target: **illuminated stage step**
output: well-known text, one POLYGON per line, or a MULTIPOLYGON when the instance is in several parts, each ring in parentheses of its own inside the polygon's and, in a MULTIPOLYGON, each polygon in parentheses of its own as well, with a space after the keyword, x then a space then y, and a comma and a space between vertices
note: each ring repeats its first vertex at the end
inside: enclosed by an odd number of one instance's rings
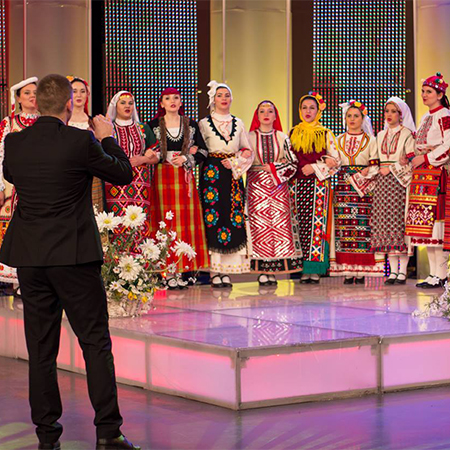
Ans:
MULTIPOLYGON (((424 305, 434 293, 421 293, 413 285, 385 287, 381 279, 370 280, 366 286, 342 286, 342 279, 323 279, 320 285, 299 285, 291 281, 280 281, 278 288, 258 288, 257 283, 237 283, 232 291, 214 291, 207 285, 186 290, 161 292, 155 300, 155 310, 143 317, 131 319, 112 319, 110 323, 117 376, 120 382, 235 409, 242 409, 358 395, 407 388, 444 384, 450 382, 450 322, 441 318, 417 318, 410 316, 413 310, 424 305)), ((0 355, 26 359, 21 304, 10 310, 5 300, 0 312, 0 355)), ((60 368, 76 372, 84 372, 84 363, 80 349, 68 323, 64 319, 58 364, 60 368)))

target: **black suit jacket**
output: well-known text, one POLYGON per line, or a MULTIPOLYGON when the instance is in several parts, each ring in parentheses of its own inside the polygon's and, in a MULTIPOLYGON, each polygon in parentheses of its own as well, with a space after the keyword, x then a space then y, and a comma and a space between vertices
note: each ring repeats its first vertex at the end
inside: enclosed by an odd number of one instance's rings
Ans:
POLYGON ((102 246, 92 207, 91 192, 93 175, 116 185, 125 185, 131 183, 133 176, 132 168, 126 155, 112 137, 103 139, 100 145, 91 132, 67 126, 55 117, 43 116, 38 119, 34 125, 18 133, 10 133, 5 140, 5 155, 3 164, 4 178, 15 185, 18 196, 18 204, 8 228, 0 252, 0 261, 12 267, 39 267, 73 265, 103 260, 102 246))

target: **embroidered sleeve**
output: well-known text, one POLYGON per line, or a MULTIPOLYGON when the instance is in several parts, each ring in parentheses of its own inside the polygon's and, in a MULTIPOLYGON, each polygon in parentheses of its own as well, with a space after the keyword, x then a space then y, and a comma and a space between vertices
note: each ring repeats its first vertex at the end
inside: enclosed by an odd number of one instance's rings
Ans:
POLYGON ((322 181, 330 177, 338 172, 340 168, 341 161, 337 147, 336 139, 334 135, 331 131, 327 131, 327 151, 325 156, 315 163, 311 164, 318 179, 322 181), (327 159, 331 159, 336 162, 336 166, 330 168, 327 164, 327 159))
MULTIPOLYGON (((410 163, 403 165, 399 162, 397 162, 390 166, 391 172, 399 183, 404 187, 406 187, 410 184, 412 177, 412 167, 410 163)), ((414 137, 412 133, 406 138, 402 155, 405 155, 409 159, 407 155, 412 153, 414 156, 414 148, 415 146, 414 137)))
POLYGON ((231 164, 231 168, 233 175, 234 179, 239 179, 243 174, 247 172, 252 165, 255 158, 255 152, 251 148, 246 132, 242 124, 238 132, 240 133, 239 138, 239 150, 234 157, 229 158, 231 164))
POLYGON ((196 152, 193 156, 195 163, 195 164, 199 164, 205 161, 208 155, 208 149, 199 128, 199 126, 196 122, 192 122, 195 130, 194 137, 194 144, 197 148, 196 152))
POLYGON ((5 154, 4 151, 4 144, 5 138, 9 133, 11 129, 10 125, 10 121, 9 117, 5 117, 0 123, 0 191, 4 191, 5 190, 5 186, 3 176, 3 163, 5 154))
POLYGON ((360 172, 356 173, 350 177, 349 177, 348 181, 354 188, 357 192, 360 197, 362 197, 371 191, 372 191, 375 186, 376 182, 376 177, 379 171, 379 163, 377 145, 375 138, 371 137, 369 145, 369 157, 368 172, 365 176, 360 172))
POLYGON ((432 150, 432 151, 425 155, 425 160, 430 164, 436 167, 439 167, 443 165, 449 160, 450 150, 450 117, 446 116, 438 119, 438 124, 441 132, 442 138, 442 143, 432 150))
POLYGON ((270 167, 272 179, 276 186, 286 182, 294 176, 297 170, 297 159, 293 151, 289 138, 286 138, 284 144, 284 157, 283 161, 271 163, 270 167))

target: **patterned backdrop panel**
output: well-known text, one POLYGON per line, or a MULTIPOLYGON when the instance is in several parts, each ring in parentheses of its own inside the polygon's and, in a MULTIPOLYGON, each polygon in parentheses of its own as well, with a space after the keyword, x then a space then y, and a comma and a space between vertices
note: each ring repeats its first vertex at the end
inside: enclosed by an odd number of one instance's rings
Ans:
POLYGON ((374 131, 378 132, 383 126, 383 105, 390 96, 397 96, 405 100, 406 92, 406 54, 407 47, 406 0, 313 0, 313 88, 323 95, 327 103, 327 109, 323 123, 337 133, 344 132, 339 104, 352 99, 360 100, 367 106, 374 125, 374 131))
POLYGON ((135 96, 142 122, 150 120, 156 112, 159 95, 165 87, 174 87, 180 90, 186 110, 186 114, 194 119, 198 119, 198 101, 197 97, 198 83, 197 34, 197 1, 190 0, 105 0, 105 43, 106 65, 106 92, 107 103, 118 90, 130 90, 135 96))

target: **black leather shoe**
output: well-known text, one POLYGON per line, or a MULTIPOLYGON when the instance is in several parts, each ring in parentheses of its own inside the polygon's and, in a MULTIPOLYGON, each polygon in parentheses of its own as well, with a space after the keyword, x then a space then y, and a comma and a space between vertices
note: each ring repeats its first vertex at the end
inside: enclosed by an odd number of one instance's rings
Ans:
POLYGON ((309 278, 305 278, 300 280, 300 284, 309 284, 311 283, 311 279, 309 278))
POLYGON ((223 287, 227 288, 231 288, 232 286, 231 280, 230 279, 228 275, 224 275, 226 276, 222 276, 221 279, 223 287))
POLYGON ((396 283, 398 275, 396 274, 392 274, 390 275, 394 275, 397 277, 393 278, 389 277, 389 278, 385 280, 384 284, 387 285, 392 285, 396 283))
POLYGON ((362 278, 355 278, 355 284, 357 284, 364 285, 365 283, 365 277, 360 277, 362 278))
POLYGON ((395 284, 402 285, 406 284, 406 279, 406 275, 402 273, 399 273, 399 275, 403 275, 405 278, 399 279, 398 276, 396 280, 395 278, 395 284))
POLYGON ((422 282, 418 283, 417 282, 415 286, 419 288, 424 288, 426 285, 426 287, 430 286, 428 282, 426 281, 428 278, 428 277, 422 282))
POLYGON ((343 284, 348 285, 353 284, 354 280, 354 278, 352 277, 350 278, 344 278, 344 280, 343 284))
POLYGON ((39 443, 38 450, 61 450, 61 445, 59 439, 58 441, 52 444, 48 443, 39 443))
POLYGON ((258 282, 260 286, 270 286, 272 284, 270 280, 269 280, 267 276, 266 275, 267 281, 261 281, 261 279, 262 275, 261 274, 258 278, 258 282))
POLYGON ((135 446, 124 436, 122 435, 117 438, 111 439, 97 439, 96 450, 141 450, 141 446, 135 446))
POLYGON ((211 287, 216 288, 223 288, 224 286, 221 279, 220 275, 215 275, 215 276, 211 278, 211 287), (220 282, 214 282, 215 278, 216 279, 220 280, 220 282))

